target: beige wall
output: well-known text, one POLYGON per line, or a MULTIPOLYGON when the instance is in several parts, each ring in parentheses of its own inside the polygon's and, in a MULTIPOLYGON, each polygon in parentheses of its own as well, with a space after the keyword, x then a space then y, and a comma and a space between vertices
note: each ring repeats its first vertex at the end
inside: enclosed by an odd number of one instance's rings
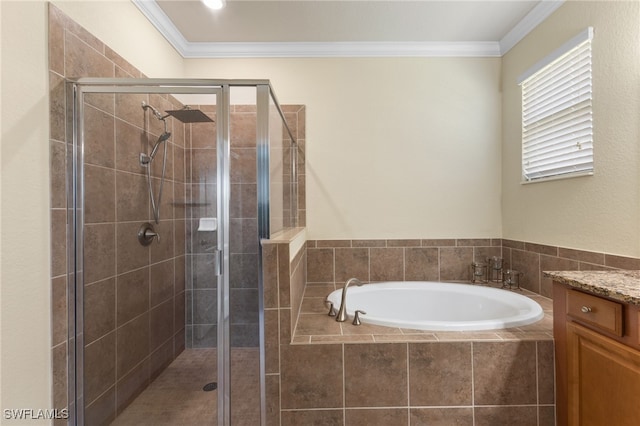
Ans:
POLYGON ((303 104, 307 106, 307 229, 311 239, 388 238, 473 238, 501 236, 500 187, 501 98, 500 87, 500 59, 424 58, 363 58, 297 59, 186 60, 186 77, 247 78, 270 79, 281 104, 303 104))
POLYGON ((640 253, 640 25, 640 2, 581 2, 569 1, 532 32, 503 58, 503 146, 502 150, 503 234, 504 238, 638 257, 640 253), (593 72, 594 152, 595 172, 594 176, 524 185, 520 184, 521 170, 520 89, 516 82, 517 77, 535 63, 589 25, 595 28, 593 43, 593 72))
MULTIPOLYGON (((0 232, 2 239, 1 279, 2 289, 0 310, 1 326, 1 371, 2 376, 0 408, 51 408, 51 316, 49 186, 49 86, 47 51, 47 3, 40 1, 1 1, 1 92, 1 192, 2 218, 0 232)), ((54 2, 67 14, 96 35, 151 77, 163 76, 176 77, 182 74, 182 59, 129 1, 54 2)))

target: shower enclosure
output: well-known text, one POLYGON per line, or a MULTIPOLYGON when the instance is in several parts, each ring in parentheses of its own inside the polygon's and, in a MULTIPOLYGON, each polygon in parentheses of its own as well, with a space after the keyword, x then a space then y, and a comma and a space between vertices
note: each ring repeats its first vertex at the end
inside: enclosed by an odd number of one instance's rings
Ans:
POLYGON ((224 80, 86 79, 68 82, 69 131, 73 141, 68 160, 69 294, 74 303, 69 303, 69 425, 157 425, 164 424, 265 425, 264 372, 264 325, 260 240, 297 224, 297 145, 268 81, 224 80))

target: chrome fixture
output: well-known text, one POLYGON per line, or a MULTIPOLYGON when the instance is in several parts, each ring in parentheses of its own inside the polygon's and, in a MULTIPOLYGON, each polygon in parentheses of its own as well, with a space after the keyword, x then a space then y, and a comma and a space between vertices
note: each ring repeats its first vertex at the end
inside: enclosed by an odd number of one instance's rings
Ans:
POLYGON ((354 316, 354 318, 352 324, 357 326, 361 325, 360 315, 366 315, 366 312, 365 312, 361 310, 356 310, 354 316))
POLYGON ((147 222, 142 225, 139 229, 138 234, 138 239, 141 245, 146 246, 150 245, 153 242, 154 238, 160 243, 160 234, 156 233, 152 224, 147 222))
POLYGON ((507 288, 511 289, 515 286, 516 289, 520 290, 520 278, 524 273, 514 270, 508 269, 502 272, 503 280, 503 288, 507 288))
POLYGON ((493 281, 498 283, 502 281, 503 258, 495 256, 487 259, 487 264, 489 265, 488 272, 488 281, 493 281))
POLYGON ((478 282, 483 283, 488 283, 488 270, 487 263, 481 262, 472 262, 471 267, 472 276, 471 277, 471 282, 474 283, 478 282))
POLYGON ((346 298, 347 290, 350 284, 354 283, 358 286, 360 286, 364 283, 362 281, 356 278, 350 278, 345 284, 343 288, 341 299, 341 304, 339 310, 337 314, 336 321, 340 322, 344 322, 347 320, 346 303, 346 298))
POLYGON ((325 300, 325 305, 327 305, 328 303, 329 307, 328 316, 333 317, 334 317, 338 314, 337 313, 332 302, 328 300, 325 300))
POLYGON ((159 110, 143 101, 141 105, 144 111, 150 110, 155 118, 163 122, 164 126, 164 130, 154 145, 150 154, 141 153, 139 159, 142 166, 146 167, 148 184, 154 219, 157 225, 159 223, 160 213, 160 208, 163 186, 165 178, 167 154, 167 141, 171 136, 171 132, 168 131, 166 118, 170 117, 174 117, 184 123, 193 123, 212 122, 214 121, 200 110, 192 109, 188 106, 178 110, 167 110, 163 116, 159 110), (164 150, 162 170, 159 189, 157 196, 157 201, 153 189, 151 175, 151 165, 156 155, 161 144, 164 144, 164 150))

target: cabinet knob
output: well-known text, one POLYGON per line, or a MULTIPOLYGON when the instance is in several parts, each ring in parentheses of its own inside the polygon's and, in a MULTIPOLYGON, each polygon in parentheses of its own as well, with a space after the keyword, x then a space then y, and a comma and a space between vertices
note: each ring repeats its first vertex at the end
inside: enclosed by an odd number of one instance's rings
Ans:
POLYGON ((581 311, 584 313, 588 313, 592 312, 592 311, 591 307, 586 306, 582 306, 581 311))

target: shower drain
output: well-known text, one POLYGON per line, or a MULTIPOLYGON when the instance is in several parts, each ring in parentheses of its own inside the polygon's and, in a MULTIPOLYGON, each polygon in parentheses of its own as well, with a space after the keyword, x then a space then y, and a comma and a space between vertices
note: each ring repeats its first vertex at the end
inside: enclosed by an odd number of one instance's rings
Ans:
POLYGON ((217 384, 216 382, 212 382, 207 384, 203 387, 203 390, 209 392, 207 391, 212 391, 217 389, 217 384))

